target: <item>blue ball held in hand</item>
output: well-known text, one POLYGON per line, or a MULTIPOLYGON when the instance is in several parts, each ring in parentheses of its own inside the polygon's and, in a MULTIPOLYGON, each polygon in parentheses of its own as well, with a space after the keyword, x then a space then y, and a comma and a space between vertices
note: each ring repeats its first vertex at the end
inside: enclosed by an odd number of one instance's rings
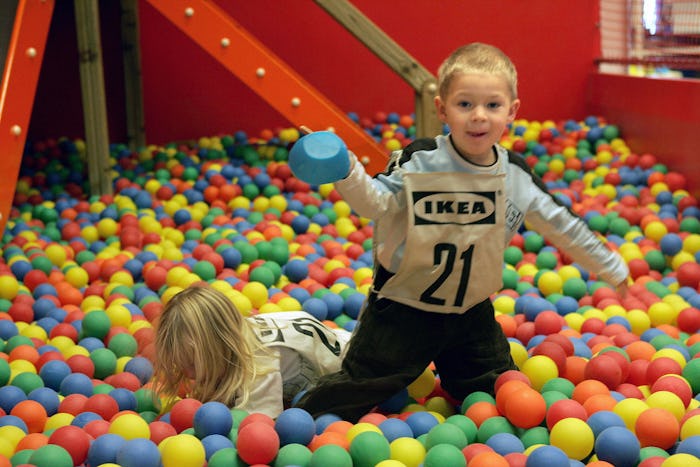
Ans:
POLYGON ((334 182, 343 178, 348 174, 350 165, 346 143, 334 133, 329 131, 319 131, 302 136, 292 147, 289 153, 289 165, 294 175, 301 180, 313 185, 317 185, 334 182))

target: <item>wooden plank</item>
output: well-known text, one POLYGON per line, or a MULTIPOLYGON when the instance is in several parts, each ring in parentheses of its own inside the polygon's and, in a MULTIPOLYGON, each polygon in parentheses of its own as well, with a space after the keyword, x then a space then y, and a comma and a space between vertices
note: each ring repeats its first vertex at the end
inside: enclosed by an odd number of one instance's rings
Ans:
POLYGON ((101 44, 99 22, 99 8, 97 0, 75 0, 75 12, 80 64, 81 90, 83 109, 90 195, 112 194, 111 170, 109 160, 110 154, 105 92, 103 72, 101 44))
POLYGON ((138 4, 137 0, 121 0, 122 13, 121 20, 121 26, 124 72, 125 86, 125 96, 127 139, 128 146, 133 151, 146 145, 144 108, 143 107, 143 94, 140 47, 138 4))

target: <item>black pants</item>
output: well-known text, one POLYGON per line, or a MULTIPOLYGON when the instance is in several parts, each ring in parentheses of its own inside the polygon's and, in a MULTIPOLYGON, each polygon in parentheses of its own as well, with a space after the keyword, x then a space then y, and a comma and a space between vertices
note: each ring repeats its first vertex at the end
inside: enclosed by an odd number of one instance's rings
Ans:
POLYGON ((322 377, 314 388, 305 394, 297 404, 315 417, 325 413, 333 413, 350 422, 355 422, 377 405, 399 392, 415 380, 430 363, 434 362, 443 388, 455 399, 461 400, 471 392, 482 391, 493 393, 493 385, 497 376, 509 369, 517 369, 511 357, 509 344, 495 318, 492 304, 488 299, 462 314, 445 314, 422 311, 387 299, 377 299, 376 294, 370 294, 366 307, 362 313, 339 372, 322 377))

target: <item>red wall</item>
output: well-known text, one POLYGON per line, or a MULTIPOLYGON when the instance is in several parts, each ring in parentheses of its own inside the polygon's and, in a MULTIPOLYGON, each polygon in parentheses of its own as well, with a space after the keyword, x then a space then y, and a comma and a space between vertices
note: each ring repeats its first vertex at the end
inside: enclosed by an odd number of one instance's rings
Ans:
MULTIPOLYGON (((478 0, 414 0, 407 2, 352 0, 353 4, 379 26, 433 74, 446 55, 459 45, 474 41, 488 42, 503 48, 520 70, 521 117, 531 120, 583 118, 587 111, 583 97, 599 46, 597 24, 597 1, 543 0, 502 0, 485 2, 478 0)), ((145 2, 139 4, 146 132, 150 144, 244 130, 256 135, 262 129, 289 125, 282 117, 145 2)), ((412 113, 415 95, 410 87, 311 0, 217 1, 230 15, 346 112, 356 112, 362 116, 371 116, 378 111, 412 113)), ((76 46, 72 2, 57 2, 54 26, 51 30, 30 130, 30 138, 79 136, 83 134, 76 46)), ((118 2, 100 2, 110 138, 113 142, 125 141, 124 102, 118 2)))
POLYGON ((673 170, 680 171, 686 175, 690 188, 696 195, 700 194, 700 159, 697 154, 700 147, 700 79, 652 79, 602 74, 592 74, 587 99, 591 113, 604 116, 610 122, 621 128, 622 135, 631 150, 640 154, 649 153, 673 170))

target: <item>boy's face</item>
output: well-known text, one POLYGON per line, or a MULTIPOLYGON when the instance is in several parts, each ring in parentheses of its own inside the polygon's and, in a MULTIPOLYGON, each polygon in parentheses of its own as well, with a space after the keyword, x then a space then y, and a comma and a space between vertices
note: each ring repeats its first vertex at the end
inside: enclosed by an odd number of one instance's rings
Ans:
POLYGON ((499 141, 507 125, 513 121, 520 104, 518 99, 512 99, 507 82, 503 77, 482 73, 469 73, 455 75, 444 99, 438 96, 435 101, 439 118, 449 126, 454 144, 463 157, 476 164, 489 165, 496 161, 492 146, 499 141))

